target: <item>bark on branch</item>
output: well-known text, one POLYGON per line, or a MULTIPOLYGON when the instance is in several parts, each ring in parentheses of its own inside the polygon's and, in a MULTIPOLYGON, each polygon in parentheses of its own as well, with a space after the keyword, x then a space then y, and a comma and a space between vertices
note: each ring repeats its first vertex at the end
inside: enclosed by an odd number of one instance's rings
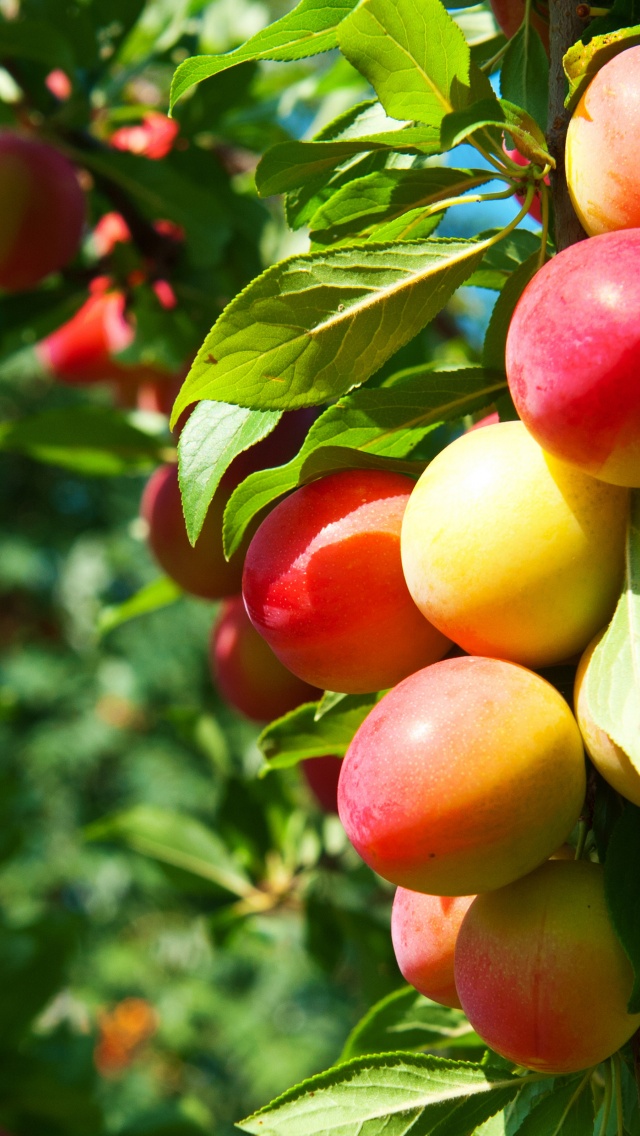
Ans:
POLYGON ((570 116, 565 109, 566 81, 562 65, 563 56, 571 45, 580 37, 584 30, 584 24, 578 16, 576 0, 549 0, 550 28, 550 67, 548 131, 547 138, 550 151, 556 162, 556 170, 551 173, 551 187, 554 210, 556 247, 559 251, 587 237, 572 207, 565 178, 565 153, 566 133, 570 116))

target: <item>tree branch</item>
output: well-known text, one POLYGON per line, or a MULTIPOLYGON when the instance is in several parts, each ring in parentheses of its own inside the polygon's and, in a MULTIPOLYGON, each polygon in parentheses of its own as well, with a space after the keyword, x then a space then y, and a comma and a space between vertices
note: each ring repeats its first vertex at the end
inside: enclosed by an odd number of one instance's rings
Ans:
POLYGON ((563 57, 568 49, 584 32, 584 24, 577 15, 576 0, 549 0, 550 26, 549 131, 547 137, 549 149, 556 162, 556 168, 551 174, 551 188, 555 222, 555 244, 559 251, 587 237, 573 209, 567 187, 565 172, 565 155, 566 133, 570 116, 564 106, 566 91, 566 80, 562 64, 563 57))

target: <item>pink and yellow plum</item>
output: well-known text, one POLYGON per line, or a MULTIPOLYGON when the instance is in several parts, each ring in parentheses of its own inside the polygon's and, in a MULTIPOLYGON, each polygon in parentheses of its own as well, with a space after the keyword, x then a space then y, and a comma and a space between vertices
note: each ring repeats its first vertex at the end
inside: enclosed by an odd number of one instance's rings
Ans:
POLYGON ((398 887, 392 907, 391 928, 392 942, 397 963, 403 977, 421 993, 436 1002, 454 1008, 460 1008, 454 977, 454 952, 460 925, 475 896, 434 896, 398 887))
POLYGON ((451 644, 423 618, 410 597, 403 577, 400 556, 400 532, 403 514, 414 483, 404 475, 378 470, 353 470, 332 474, 299 489, 270 512, 251 542, 245 561, 243 592, 250 619, 284 665, 304 680, 323 689, 359 694, 388 687, 421 667, 444 656, 451 644))
POLYGON ((640 227, 640 135, 638 131, 638 110, 640 106, 640 46, 633 46, 619 53, 598 70, 582 95, 569 123, 566 141, 566 176, 572 202, 585 231, 591 236, 616 230, 640 227))
POLYGON ((66 266, 77 252, 85 219, 85 199, 74 168, 67 158, 48 143, 3 129, 0 133, 0 288, 13 293, 29 289, 49 274, 66 266))
POLYGON ((640 774, 624 750, 613 741, 594 721, 587 701, 585 679, 587 670, 593 654, 604 633, 602 630, 590 643, 582 656, 576 675, 574 698, 575 711, 587 753, 602 776, 616 791, 637 806, 640 806, 640 774))
POLYGON ((538 668, 560 663, 581 651, 613 612, 622 583, 628 492, 595 479, 545 453, 520 422, 504 422, 462 435, 435 457, 418 482, 407 507, 402 529, 402 560, 409 591, 426 618, 469 653, 494 656, 538 668))
POLYGON ((637 360, 640 347, 640 272, 640 227, 607 233, 570 246, 546 263, 526 287, 516 307, 509 330, 506 347, 506 363, 509 385, 516 409, 534 438, 547 452, 604 481, 619 485, 640 487, 640 385, 637 374, 637 360))
POLYGON ((548 682, 525 668, 500 660, 476 657, 446 659, 411 675, 382 698, 358 729, 344 759, 339 786, 339 815, 351 842, 368 865, 386 879, 409 890, 444 896, 465 896, 500 887, 532 870, 553 853, 569 834, 580 814, 585 792, 585 764, 580 733, 566 701, 548 682))
POLYGON ((492 1049, 515 1064, 550 1074, 573 1073, 596 1065, 614 1053, 640 1027, 640 1014, 629 1014, 626 1007, 633 987, 633 970, 613 930, 606 907, 602 866, 592 863, 551 861, 522 879, 493 892, 477 897, 467 912, 459 932, 455 954, 455 981, 461 1004, 474 1029, 492 1049))

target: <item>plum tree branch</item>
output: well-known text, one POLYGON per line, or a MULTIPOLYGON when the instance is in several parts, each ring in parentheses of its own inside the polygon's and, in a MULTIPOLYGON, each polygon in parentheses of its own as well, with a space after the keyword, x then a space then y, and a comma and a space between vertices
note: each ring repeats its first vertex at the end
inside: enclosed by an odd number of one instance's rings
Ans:
POLYGON ((549 0, 550 28, 550 58, 548 131, 547 138, 550 152, 556 161, 556 169, 551 171, 551 190, 554 209, 556 247, 558 251, 585 239, 586 235, 575 213, 569 196, 565 173, 565 155, 566 133, 570 116, 564 106, 566 91, 566 80, 562 64, 563 55, 584 31, 584 25, 577 14, 575 0, 549 0))

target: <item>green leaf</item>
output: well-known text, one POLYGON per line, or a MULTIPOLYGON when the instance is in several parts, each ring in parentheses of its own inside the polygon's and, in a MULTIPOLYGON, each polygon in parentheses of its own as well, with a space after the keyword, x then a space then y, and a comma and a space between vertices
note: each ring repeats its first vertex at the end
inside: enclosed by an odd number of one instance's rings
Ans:
MULTIPOLYGON (((231 233, 226 197, 216 192, 216 181, 212 174, 205 185, 192 176, 190 153, 172 155, 161 162, 151 161, 141 156, 112 149, 107 152, 86 150, 74 151, 73 155, 80 166, 86 166, 97 176, 97 180, 106 179, 126 192, 149 219, 168 218, 179 224, 186 233, 185 253, 193 267, 202 268, 218 262, 231 233)), ((193 157, 194 163, 199 157, 197 152, 193 157)))
POLYGON ((253 410, 227 404, 203 400, 196 407, 182 430, 178 447, 179 459, 179 475, 186 526, 190 542, 195 544, 203 525, 210 503, 224 473, 234 458, 270 433, 280 419, 282 412, 253 410))
POLYGON ((341 399, 321 415, 312 426, 298 455, 288 463, 276 470, 259 471, 249 476, 234 492, 227 506, 224 523, 224 542, 229 556, 237 549, 249 524, 258 511, 315 474, 309 463, 314 456, 317 470, 324 449, 345 449, 350 452, 353 466, 359 456, 371 455, 398 460, 405 459, 424 437, 441 424, 484 409, 506 388, 506 379, 501 375, 477 367, 438 372, 423 366, 396 373, 382 388, 358 390, 341 399))
POLYGON ((531 1110, 521 1125, 513 1130, 513 1136, 585 1136, 593 1131, 594 1115, 594 1108, 590 1085, 591 1070, 585 1074, 567 1080, 563 1078, 558 1080, 553 1091, 542 1098, 531 1110))
POLYGON ((306 703, 267 726, 258 739, 258 745, 271 768, 286 768, 308 758, 330 754, 337 757, 344 756, 355 733, 377 700, 375 695, 347 695, 328 709, 318 718, 317 713, 321 703, 306 703))
POLYGON ((484 366, 500 373, 505 372, 505 348, 507 335, 515 307, 526 286, 539 269, 539 253, 535 252, 515 270, 506 282, 494 307, 484 340, 483 355, 484 366))
POLYGON ((125 812, 98 821, 85 830, 86 839, 93 841, 117 840, 125 843, 135 851, 201 877, 242 898, 253 891, 251 883, 234 861, 217 835, 193 817, 146 805, 139 805, 125 812))
POLYGON ((362 383, 430 321, 477 266, 486 248, 481 242, 435 238, 423 242, 355 247, 294 257, 272 267, 250 285, 227 307, 206 339, 175 402, 173 420, 192 402, 205 397, 259 409, 282 409, 321 404, 362 383))
MULTIPOLYGON (((491 247, 485 255, 479 267, 467 281, 467 285, 473 285, 501 291, 505 283, 521 264, 535 253, 539 254, 540 238, 536 233, 523 229, 515 229, 508 236, 491 247)), ((494 235, 493 231, 480 234, 480 239, 494 235)))
POLYGON ((106 607, 100 612, 97 623, 97 629, 100 636, 104 636, 115 628, 132 619, 143 615, 148 614, 172 604, 182 597, 183 591, 172 579, 166 576, 160 576, 142 588, 127 600, 117 605, 111 605, 106 607))
POLYGON ((555 165, 553 158, 549 154, 544 134, 531 116, 524 111, 505 100, 498 100, 494 97, 475 103, 470 106, 446 115, 443 119, 441 127, 441 143, 443 149, 451 149, 477 133, 488 133, 495 151, 501 151, 503 131, 508 131, 521 153, 531 161, 543 165, 555 165))
POLYGON ((29 20, 1 20, 0 25, 0 53, 2 57, 27 59, 64 70, 71 78, 75 75, 76 63, 73 51, 67 38, 53 23, 43 20, 27 19, 29 20))
POLYGON ((612 620, 605 634, 592 655, 585 678, 587 704, 594 721, 627 754, 635 769, 640 771, 640 490, 632 490, 626 549, 626 572, 624 588, 612 620))
POLYGON ((485 1046, 470 1025, 462 1011, 437 1004, 420 994, 410 985, 393 992, 374 1005, 354 1028, 346 1042, 339 1061, 344 1061, 367 1054, 401 1050, 405 1051, 455 1046, 485 1046))
POLYGON ((637 898, 640 893, 640 808, 626 802, 624 812, 615 825, 609 843, 604 867, 605 889, 608 908, 616 933, 633 967, 634 973, 634 984, 627 1008, 629 1013, 640 1013, 640 905, 637 898))
POLYGON ((256 185, 261 196, 266 197, 296 189, 312 181, 317 187, 340 166, 357 155, 371 153, 375 151, 433 155, 440 152, 440 134, 435 128, 427 126, 401 126, 396 130, 331 141, 293 142, 281 143, 270 148, 259 163, 256 172, 256 185))
MULTIPOLYGON (((595 18, 589 25, 582 38, 587 44, 595 37, 605 37, 620 30, 623 32, 631 28, 637 27, 640 16, 640 0, 615 0, 605 15, 595 18)), ((632 46, 628 42, 625 46, 632 46)))
MULTIPOLYGON (((445 167, 419 169, 385 169, 351 181, 336 192, 329 201, 317 210, 310 222, 311 238, 316 246, 343 243, 355 239, 412 239, 416 235, 409 210, 419 210, 422 215, 430 208, 438 208, 449 198, 459 195, 490 180, 492 174, 477 170, 458 170, 445 167), (386 230, 381 236, 379 230, 384 223, 386 230), (395 222, 395 232, 390 231, 390 224, 395 222)), ((432 219, 432 224, 436 225, 442 214, 441 208, 432 219)))
POLYGON ((312 1078, 284 1094, 238 1125, 243 1131, 268 1136, 398 1136, 414 1129, 422 1136, 468 1136, 477 1125, 499 1110, 518 1093, 529 1076, 515 1077, 501 1070, 429 1056, 401 1054, 359 1058, 312 1078))
MULTIPOLYGON (((570 48, 563 58, 563 64, 569 85, 568 95, 564 103, 571 112, 591 80, 601 67, 621 51, 640 43, 640 27, 636 22, 635 26, 625 27, 600 35, 593 35, 589 33, 588 42, 579 41, 570 48)), ((597 20, 592 23, 591 28, 601 21, 597 20)))
POLYGON ((500 82, 502 96, 511 103, 521 107, 534 119, 542 131, 546 132, 548 109, 549 65, 547 53, 538 32, 526 20, 510 41, 502 61, 500 82))
POLYGON ((293 10, 250 38, 244 45, 225 55, 196 56, 187 59, 177 68, 172 81, 170 104, 172 109, 180 97, 195 84, 226 69, 248 61, 265 60, 287 61, 296 60, 324 52, 336 47, 336 27, 353 8, 357 0, 302 0, 293 10))
POLYGON ((77 406, 48 411, 21 420, 0 425, 0 449, 21 453, 40 461, 86 474, 100 476, 115 476, 123 473, 147 470, 161 460, 165 448, 162 441, 134 427, 117 411, 91 406, 77 406))
POLYGON ((369 80, 387 113, 397 119, 420 122, 437 127, 446 113, 466 106, 474 98, 487 97, 493 93, 489 81, 475 66, 471 67, 470 50, 461 30, 438 0, 398 0, 392 5, 383 0, 365 0, 343 21, 338 32, 339 47, 352 64, 369 80))

